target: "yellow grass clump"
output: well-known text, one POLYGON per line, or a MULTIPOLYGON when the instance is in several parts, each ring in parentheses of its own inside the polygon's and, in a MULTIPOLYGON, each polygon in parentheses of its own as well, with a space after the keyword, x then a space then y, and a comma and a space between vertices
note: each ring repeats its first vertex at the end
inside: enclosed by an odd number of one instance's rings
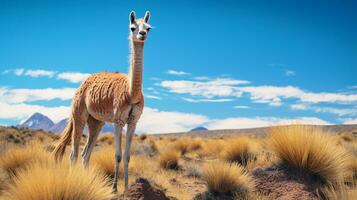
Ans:
MULTIPOLYGON (((112 178, 114 177, 115 155, 115 148, 112 146, 105 146, 98 150, 93 152, 93 154, 91 160, 92 165, 93 165, 109 177, 112 178)), ((137 157, 132 155, 130 159, 129 167, 128 171, 130 172, 128 173, 132 173, 135 168, 136 162, 137 164, 137 157)), ((123 160, 122 160, 119 167, 119 177, 122 178, 123 176, 123 160)))
POLYGON ((18 170, 22 169, 31 164, 38 162, 43 162, 48 160, 51 159, 51 155, 42 148, 40 144, 36 143, 35 143, 29 147, 25 148, 26 147, 19 147, 15 146, 9 150, 4 154, 0 156, 0 168, 6 172, 11 176, 16 174, 18 170))
POLYGON ((190 144, 189 140, 187 138, 183 138, 178 140, 174 143, 174 148, 178 151, 179 151, 181 155, 182 155, 186 154, 189 150, 190 144))
POLYGON ((226 145, 226 141, 225 141, 221 139, 209 139, 203 143, 202 148, 198 151, 197 152, 198 156, 202 158, 204 157, 213 156, 211 157, 216 157, 222 153, 222 151, 226 145))
POLYGON ((254 187, 254 182, 252 178, 244 171, 243 167, 233 163, 219 162, 212 162, 204 165, 203 170, 203 179, 206 183, 208 191, 212 194, 221 195, 227 195, 236 197, 238 199, 247 199, 251 194, 254 187))
POLYGON ((191 152, 200 150, 202 147, 202 139, 194 138, 193 137, 190 141, 189 146, 189 151, 191 151, 191 152))
POLYGON ((3 198, 9 200, 36 200, 43 199, 82 200, 108 200, 112 198, 112 190, 104 176, 93 168, 86 170, 80 165, 72 166, 71 167, 64 163, 56 163, 48 161, 49 162, 36 163, 29 165, 29 167, 24 170, 19 171, 18 175, 14 178, 13 182, 9 184, 3 198))
POLYGON ((298 125, 294 125, 290 126, 272 127, 271 134, 271 147, 282 163, 291 168, 309 173, 318 177, 325 183, 333 183, 341 180, 346 177, 347 174, 351 165, 352 158, 342 146, 338 145, 336 139, 332 136, 318 128, 314 128, 310 126, 298 125))
MULTIPOLYGON (((114 144, 114 138, 112 134, 108 133, 104 134, 100 134, 97 141, 99 142, 97 143, 102 143, 110 145, 114 144)), ((124 140, 126 139, 122 139, 122 141, 124 140)))
POLYGON ((253 140, 246 137, 238 137, 240 138, 235 138, 229 141, 222 153, 222 158, 226 161, 230 162, 234 162, 246 166, 249 161, 254 160, 255 160, 256 156, 256 154, 254 151, 255 145, 253 140))
POLYGON ((168 149, 168 150, 161 152, 159 156, 159 162, 160 166, 166 169, 178 169, 179 167, 178 162, 180 155, 180 153, 173 149, 168 149))

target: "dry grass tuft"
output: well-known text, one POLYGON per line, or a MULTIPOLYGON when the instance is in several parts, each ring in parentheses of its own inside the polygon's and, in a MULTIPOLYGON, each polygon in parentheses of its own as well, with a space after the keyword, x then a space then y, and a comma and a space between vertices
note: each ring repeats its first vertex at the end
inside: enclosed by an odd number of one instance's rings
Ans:
POLYGON ((336 145, 336 139, 327 133, 322 132, 320 129, 301 125, 291 125, 293 126, 274 127, 271 131, 271 147, 282 163, 292 168, 317 176, 325 183, 333 183, 341 180, 346 177, 349 171, 350 163, 352 159, 345 149, 342 146, 336 145))
POLYGON ((155 141, 150 139, 143 142, 138 143, 134 145, 131 151, 132 153, 132 155, 147 155, 152 157, 158 153, 158 148, 155 142, 155 141))
POLYGON ((204 166, 203 175, 203 179, 206 183, 208 191, 212 194, 221 195, 225 195, 234 196, 239 199, 249 199, 253 190, 254 186, 254 182, 252 178, 245 172, 243 168, 238 165, 233 163, 219 162, 215 162, 213 163, 209 163, 204 166))
POLYGON ((201 166, 195 163, 187 163, 184 168, 185 171, 185 175, 189 177, 195 177, 197 178, 202 177, 203 174, 201 166))
POLYGON ((198 151, 197 152, 197 153, 201 158, 210 156, 215 157, 216 157, 222 153, 222 151, 226 145, 226 143, 224 140, 218 139, 209 139, 211 140, 207 140, 204 144, 203 142, 203 147, 198 151))
POLYGON ((175 170, 179 169, 178 161, 180 156, 179 152, 178 152, 173 149, 169 149, 166 151, 161 152, 160 156, 159 157, 159 162, 160 166, 166 169, 175 169, 175 170))
POLYGON ((19 171, 18 175, 14 179, 13 183, 9 184, 8 189, 5 193, 4 199, 31 200, 45 199, 80 200, 106 200, 112 198, 111 187, 108 187, 108 181, 105 179, 103 174, 99 173, 94 169, 84 170, 82 166, 78 165, 70 167, 66 164, 62 163, 46 162, 36 163, 29 165, 29 167, 24 170, 19 171))
MULTIPOLYGON (((92 158, 91 159, 91 163, 98 169, 109 177, 112 178, 114 177, 115 155, 115 148, 112 146, 105 146, 98 150, 93 152, 92 158)), ((137 157, 132 155, 130 159, 129 168, 129 173, 133 172, 133 168, 134 169, 137 162, 137 157)), ((122 178, 123 176, 123 162, 121 162, 119 168, 119 177, 122 178)))
POLYGON ((97 141, 99 142, 97 143, 102 143, 110 145, 114 144, 114 138, 112 134, 108 133, 104 134, 100 134, 97 141))
POLYGON ((257 159, 256 158, 256 154, 254 151, 255 145, 253 140, 246 137, 238 137, 240 138, 236 138, 229 141, 226 147, 222 153, 222 158, 227 161, 230 162, 235 162, 242 165, 246 166, 249 161, 257 159))
POLYGON ((182 155, 186 154, 189 150, 190 143, 188 139, 186 138, 181 139, 177 140, 174 144, 174 148, 182 155))
POLYGON ((51 159, 51 155, 42 148, 41 145, 36 143, 27 148, 23 147, 13 147, 0 157, 0 168, 6 172, 7 174, 11 176, 16 175, 18 170, 22 169, 31 164, 38 162, 44 162, 50 159, 51 159))
POLYGON ((197 151, 201 149, 202 149, 202 139, 194 138, 190 140, 189 146, 189 150, 190 152, 197 151))
POLYGON ((149 144, 153 152, 157 153, 158 152, 158 148, 156 142, 153 140, 149 140, 149 144))

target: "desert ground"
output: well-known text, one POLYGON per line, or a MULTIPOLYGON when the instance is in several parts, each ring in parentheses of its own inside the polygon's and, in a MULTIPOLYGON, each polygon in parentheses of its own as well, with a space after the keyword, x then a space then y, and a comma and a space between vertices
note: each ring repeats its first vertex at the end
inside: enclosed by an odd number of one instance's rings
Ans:
MULTIPOLYGON (((300 125, 270 127, 265 134, 249 133, 208 135, 195 133, 154 135, 146 134, 137 135, 134 139, 129 167, 129 189, 125 192, 121 173, 119 183, 119 190, 118 194, 113 194, 110 186, 114 171, 114 145, 112 133, 100 134, 88 169, 84 169, 80 161, 72 167, 69 163, 70 146, 68 146, 64 159, 60 162, 55 162, 51 152, 59 137, 59 133, 54 133, 11 127, 0 127, 0 199, 25 200, 52 199, 72 200, 137 199, 147 199, 151 200, 172 199, 184 200, 193 199, 251 199, 255 200, 316 199, 357 199, 356 179, 357 175, 357 133, 353 131, 342 131, 332 133, 323 128, 300 125)), ((82 136, 82 148, 86 140, 86 135, 82 136)))

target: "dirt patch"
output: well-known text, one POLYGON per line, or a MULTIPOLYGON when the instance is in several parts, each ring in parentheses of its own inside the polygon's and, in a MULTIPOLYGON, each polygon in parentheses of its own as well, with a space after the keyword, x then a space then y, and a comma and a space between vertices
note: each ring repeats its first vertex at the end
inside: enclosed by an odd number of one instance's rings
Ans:
POLYGON ((152 186, 148 180, 143 178, 138 178, 135 182, 135 183, 130 186, 128 190, 124 193, 124 197, 121 199, 130 200, 174 200, 174 198, 166 196, 164 191, 154 186, 152 186))
POLYGON ((231 195, 219 194, 213 194, 209 192, 202 192, 204 193, 200 193, 196 195, 193 199, 194 200, 238 200, 236 199, 240 200, 238 198, 231 195))
POLYGON ((261 193, 268 196, 272 199, 281 200, 317 200, 319 199, 316 193, 317 189, 322 185, 318 178, 308 175, 305 173, 301 173, 281 167, 276 167, 265 168, 267 169, 258 168, 254 169, 252 173, 254 178, 256 182, 256 189, 261 193))

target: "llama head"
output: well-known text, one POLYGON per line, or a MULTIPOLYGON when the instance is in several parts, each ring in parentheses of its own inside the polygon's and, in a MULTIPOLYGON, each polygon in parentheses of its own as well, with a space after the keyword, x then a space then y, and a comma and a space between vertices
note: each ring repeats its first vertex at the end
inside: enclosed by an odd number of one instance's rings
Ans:
POLYGON ((146 38, 147 39, 149 31, 150 31, 151 27, 148 23, 148 22, 150 18, 150 12, 148 11, 146 11, 144 18, 142 18, 136 19, 135 12, 133 11, 132 10, 129 16, 129 20, 130 38, 131 40, 137 42, 145 42, 146 38))

